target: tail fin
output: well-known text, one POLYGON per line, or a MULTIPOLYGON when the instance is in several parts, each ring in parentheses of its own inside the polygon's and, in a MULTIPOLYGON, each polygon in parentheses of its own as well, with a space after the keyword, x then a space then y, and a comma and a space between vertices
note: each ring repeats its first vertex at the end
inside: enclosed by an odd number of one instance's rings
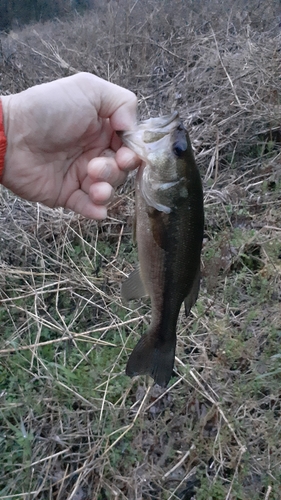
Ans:
POLYGON ((131 377, 145 374, 151 376, 157 384, 163 387, 166 387, 172 375, 174 363, 176 342, 176 333, 173 339, 169 339, 168 341, 160 343, 156 336, 152 335, 151 332, 148 332, 143 335, 135 347, 128 361, 126 369, 126 374, 131 377))

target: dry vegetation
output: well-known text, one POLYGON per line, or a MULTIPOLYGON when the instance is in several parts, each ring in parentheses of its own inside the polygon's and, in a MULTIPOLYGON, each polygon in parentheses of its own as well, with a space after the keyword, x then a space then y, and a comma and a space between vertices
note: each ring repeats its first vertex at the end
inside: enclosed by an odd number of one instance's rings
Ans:
POLYGON ((90 71, 137 92, 141 117, 154 116, 178 108, 190 132, 205 187, 206 224, 201 294, 190 318, 180 315, 175 373, 169 388, 161 391, 142 378, 131 380, 124 375, 124 367, 130 351, 149 321, 149 304, 142 302, 128 308, 121 304, 119 289, 121 281, 137 260, 131 237, 133 210, 133 180, 129 180, 116 197, 107 220, 99 225, 58 209, 54 211, 17 199, 2 188, 0 230, 1 299, 0 390, 0 499, 106 500, 113 499, 277 500, 281 498, 281 392, 280 388, 281 286, 281 256, 280 67, 281 43, 279 23, 280 2, 185 1, 121 0, 100 4, 84 17, 35 25, 1 37, 0 74, 0 94, 16 92, 35 84, 83 70, 90 71))

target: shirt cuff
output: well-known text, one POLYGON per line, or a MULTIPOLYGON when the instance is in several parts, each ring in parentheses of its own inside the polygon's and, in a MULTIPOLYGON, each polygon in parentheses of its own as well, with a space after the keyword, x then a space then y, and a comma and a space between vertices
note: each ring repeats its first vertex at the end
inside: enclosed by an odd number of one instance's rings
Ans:
POLYGON ((4 168, 5 155, 7 146, 7 141, 4 128, 4 121, 2 103, 1 98, 0 100, 0 184, 2 181, 2 179, 4 168))

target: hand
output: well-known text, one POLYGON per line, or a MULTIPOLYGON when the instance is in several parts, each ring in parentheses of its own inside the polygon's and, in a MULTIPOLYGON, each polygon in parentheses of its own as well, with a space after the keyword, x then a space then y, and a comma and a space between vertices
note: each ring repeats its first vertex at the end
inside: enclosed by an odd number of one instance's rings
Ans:
POLYGON ((41 202, 50 207, 60 206, 71 209, 89 218, 102 219, 108 214, 106 206, 113 196, 114 188, 124 181, 128 171, 139 166, 139 159, 131 150, 123 146, 115 131, 131 129, 136 120, 136 97, 132 92, 87 73, 79 74, 30 88, 18 94, 2 97, 5 131, 7 139, 7 147, 2 184, 26 200, 41 202))

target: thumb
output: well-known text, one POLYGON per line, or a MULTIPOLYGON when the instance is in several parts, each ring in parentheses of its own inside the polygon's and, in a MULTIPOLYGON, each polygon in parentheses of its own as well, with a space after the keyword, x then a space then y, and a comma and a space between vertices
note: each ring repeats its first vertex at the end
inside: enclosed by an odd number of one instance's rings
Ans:
POLYGON ((132 92, 124 88, 99 78, 96 77, 95 88, 99 90, 100 98, 99 109, 97 110, 100 117, 105 118, 109 118, 111 123, 112 128, 116 131, 121 130, 128 130, 134 127, 136 121, 137 99, 136 95, 132 92))

